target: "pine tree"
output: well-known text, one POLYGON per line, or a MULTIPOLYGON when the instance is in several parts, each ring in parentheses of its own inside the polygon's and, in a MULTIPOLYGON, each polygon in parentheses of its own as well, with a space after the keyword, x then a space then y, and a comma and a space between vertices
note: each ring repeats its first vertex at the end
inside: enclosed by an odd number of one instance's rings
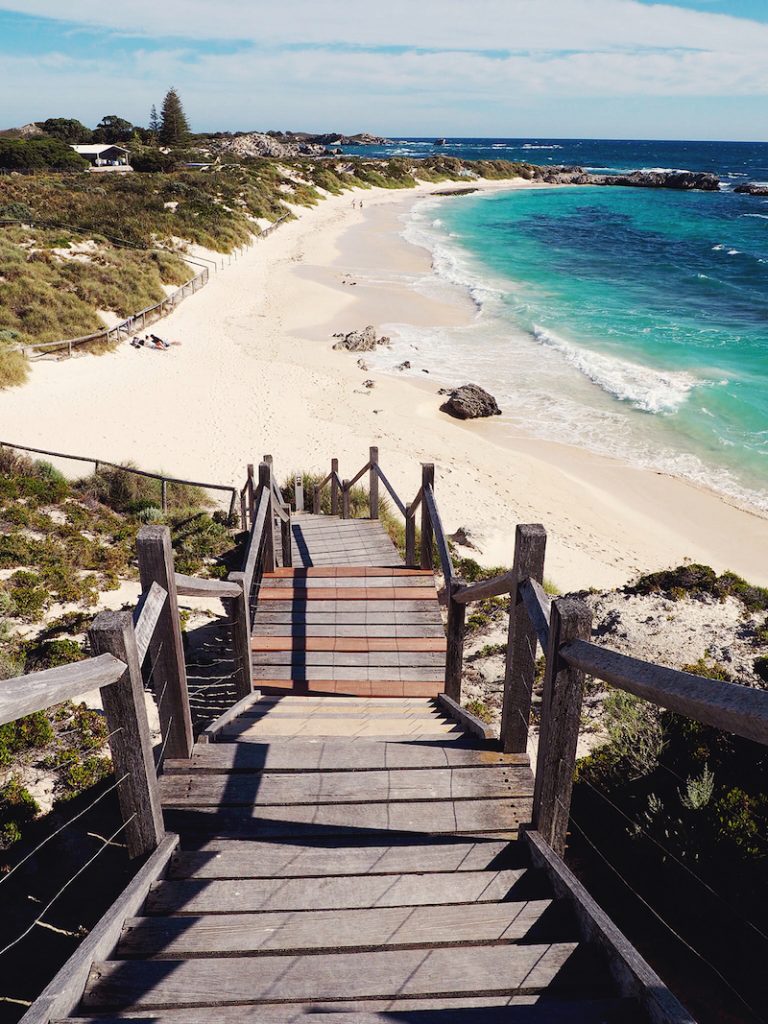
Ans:
POLYGON ((179 147, 187 144, 190 128, 179 97, 175 89, 171 88, 165 96, 162 107, 159 136, 161 144, 168 147, 179 147))
POLYGON ((161 124, 155 104, 152 104, 148 128, 154 142, 157 142, 161 128, 161 124))

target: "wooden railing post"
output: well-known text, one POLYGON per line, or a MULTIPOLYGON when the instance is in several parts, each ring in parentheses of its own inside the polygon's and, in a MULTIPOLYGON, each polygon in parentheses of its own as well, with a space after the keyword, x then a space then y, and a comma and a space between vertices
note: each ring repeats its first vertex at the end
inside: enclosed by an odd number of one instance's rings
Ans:
POLYGON ((546 541, 546 532, 543 526, 538 524, 517 525, 513 566, 514 582, 510 592, 509 623, 500 739, 505 753, 525 753, 527 748, 531 702, 535 675, 537 635, 520 596, 520 583, 529 578, 543 584, 546 541))
POLYGON ((331 460, 331 471, 332 475, 331 482, 331 515, 335 516, 339 514, 339 488, 337 480, 338 476, 339 461, 336 457, 331 460))
MULTIPOLYGON (((433 569, 433 529, 428 507, 426 500, 422 500, 421 531, 421 559, 420 563, 422 569, 433 569)), ((425 493, 428 486, 433 488, 435 476, 434 464, 424 463, 422 467, 422 487, 425 493)))
POLYGON ((313 515, 319 515, 321 511, 321 490, 319 485, 315 484, 313 492, 313 515))
POLYGON ((156 700, 166 756, 173 758, 189 758, 194 743, 179 613, 173 554, 169 527, 164 526, 145 526, 140 529, 137 540, 137 550, 142 591, 146 592, 155 581, 167 592, 168 597, 161 613, 150 644, 148 655, 150 660, 152 685, 156 700))
POLYGON ((231 623, 232 629, 233 654, 235 664, 234 683, 238 701, 252 693, 253 685, 250 609, 250 593, 246 593, 246 578, 243 572, 231 572, 227 580, 240 584, 241 594, 236 598, 224 598, 223 603, 231 623))
MULTIPOLYGON (((255 514, 255 473, 253 464, 248 464, 247 469, 247 503, 250 523, 252 524, 255 514)), ((247 529, 247 524, 243 523, 244 529, 247 529)))
POLYGON ((262 493, 267 492, 269 504, 264 536, 264 554, 263 563, 265 572, 273 573, 275 569, 274 528, 274 493, 272 485, 272 470, 270 465, 265 461, 259 465, 257 499, 260 503, 262 493))
POLYGON ((109 738, 109 743, 116 779, 121 781, 117 790, 123 821, 128 822, 125 832, 128 853, 131 858, 146 855, 156 849, 164 835, 164 825, 145 702, 145 697, 131 613, 106 611, 98 615, 88 633, 95 655, 111 654, 125 663, 127 668, 121 680, 100 690, 109 738))
POLYGON ((416 566, 416 517, 415 512, 410 504, 406 507, 405 520, 405 558, 406 566, 412 568, 416 566))
POLYGON ((546 668, 542 701, 540 735, 538 748, 532 819, 533 826, 558 855, 563 856, 565 851, 585 676, 581 670, 570 667, 559 655, 561 646, 573 640, 590 640, 593 613, 584 602, 569 597, 552 603, 546 668))
POLYGON ((287 519, 280 521, 282 558, 282 567, 292 567, 292 537, 291 514, 290 506, 286 504, 283 509, 287 514, 287 519))
POLYGON ((460 585, 458 581, 454 580, 449 583, 447 642, 445 681, 445 694, 458 704, 461 704, 461 687, 463 671, 463 655, 464 649, 466 605, 455 601, 453 597, 454 592, 460 585))
POLYGON ((167 482, 164 478, 161 481, 161 508, 163 513, 166 513, 168 509, 167 488, 167 482))
POLYGON ((379 515, 379 479, 376 470, 379 460, 379 452, 378 447, 370 447, 369 452, 369 461, 371 465, 369 473, 369 515, 372 520, 378 519, 379 515))
POLYGON ((304 511, 304 498, 303 477, 299 474, 297 474, 294 479, 294 499, 295 511, 298 513, 304 511))
POLYGON ((342 480, 342 513, 341 518, 345 520, 350 518, 350 487, 349 480, 342 480))

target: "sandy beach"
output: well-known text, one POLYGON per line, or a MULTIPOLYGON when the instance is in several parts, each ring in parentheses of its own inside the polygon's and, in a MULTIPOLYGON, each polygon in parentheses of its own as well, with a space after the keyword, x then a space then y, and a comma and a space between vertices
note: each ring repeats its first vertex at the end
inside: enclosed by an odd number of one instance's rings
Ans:
MULTIPOLYGON (((473 534, 484 562, 511 563, 515 523, 542 521, 550 534, 547 575, 562 589, 615 586, 638 574, 692 559, 736 571, 756 583, 768 584, 768 521, 688 483, 574 448, 511 434, 496 422, 460 423, 439 412, 440 367, 431 366, 422 383, 361 370, 354 354, 332 350, 332 333, 398 322, 433 328, 467 322, 475 314, 471 301, 458 292, 435 299, 412 286, 431 271, 429 254, 401 239, 402 217, 410 205, 436 188, 427 185, 405 192, 378 189, 326 199, 254 245, 153 330, 182 344, 164 353, 124 345, 113 354, 34 364, 28 385, 0 394, 0 439, 115 461, 131 460, 140 467, 223 484, 242 484, 246 464, 272 453, 279 480, 300 468, 327 471, 331 456, 339 457, 341 476, 350 477, 365 463, 369 444, 379 445, 382 468, 406 502, 418 490, 421 460, 436 464, 436 490, 447 531, 465 527, 473 534)), ((80 467, 62 463, 71 476, 80 467)))

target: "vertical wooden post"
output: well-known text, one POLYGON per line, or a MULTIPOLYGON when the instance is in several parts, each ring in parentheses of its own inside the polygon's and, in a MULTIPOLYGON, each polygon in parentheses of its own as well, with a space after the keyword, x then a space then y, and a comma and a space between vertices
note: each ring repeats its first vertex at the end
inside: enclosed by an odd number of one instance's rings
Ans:
POLYGON ((281 538, 282 562, 283 567, 292 567, 292 538, 291 515, 290 506, 285 505, 284 509, 287 513, 287 520, 280 520, 281 538))
POLYGON ((162 479, 161 484, 161 506, 163 513, 166 513, 168 508, 167 495, 167 481, 164 479, 162 479))
POLYGON ((275 568, 274 529, 274 493, 272 485, 272 468, 267 462, 262 462, 259 467, 257 499, 260 504, 262 492, 266 491, 269 503, 264 533, 264 572, 274 573, 275 568))
MULTIPOLYGON (((247 502, 251 526, 255 515, 255 498, 254 465, 248 463, 247 470, 247 480, 246 484, 247 498, 247 502)), ((248 527, 244 522, 244 529, 248 527)))
MULTIPOLYGON (((422 498, 421 529, 421 569, 433 569, 433 528, 426 499, 422 498)), ((425 493, 428 486, 433 488, 435 476, 433 464, 423 463, 422 468, 422 486, 425 493)))
POLYGON ((559 655, 561 646, 573 640, 590 640, 593 613, 583 601, 567 598, 553 602, 551 611, 547 665, 545 675, 532 818, 533 825, 558 855, 563 856, 565 851, 584 686, 584 672, 569 666, 559 655))
POLYGON ((303 478, 299 473, 294 478, 295 512, 303 512, 304 508, 304 497, 303 478))
POLYGON ((116 779, 123 779, 117 790, 122 817, 125 822, 132 818, 125 831, 129 856, 133 858, 151 853, 164 837, 164 825, 145 703, 145 698, 131 613, 106 611, 98 615, 88 633, 94 654, 112 654, 128 666, 120 681, 100 689, 116 779))
POLYGON ((321 493, 319 485, 315 484, 313 491, 313 515, 319 515, 321 511, 321 493))
POLYGON ((446 695, 459 704, 461 703, 461 688, 463 669, 463 654, 464 650, 466 606, 454 600, 453 595, 460 584, 455 579, 448 584, 448 615, 445 690, 446 695))
POLYGON ((350 486, 349 481, 345 479, 342 482, 342 514, 341 518, 345 520, 350 518, 350 486))
POLYGON ((137 540, 137 550, 142 591, 147 591, 155 581, 167 592, 168 597, 158 620, 147 654, 152 668, 152 684, 157 704, 166 756, 173 758, 189 758, 194 743, 178 605, 173 553, 169 528, 164 526, 145 526, 140 529, 137 540))
POLYGON ((248 527, 248 507, 246 495, 246 488, 240 493, 241 517, 241 527, 243 531, 247 531, 248 527))
POLYGON ((246 593, 245 573, 240 572, 231 572, 227 580, 240 584, 241 594, 236 598, 226 598, 223 602, 232 627, 233 654, 235 664, 234 683, 238 701, 252 693, 253 685, 250 609, 250 593, 246 593))
POLYGON ((527 748, 531 702, 535 675, 537 636, 522 602, 519 591, 520 584, 527 578, 543 583, 546 542, 546 531, 541 524, 520 524, 516 529, 513 569, 516 581, 510 593, 508 642, 507 647, 501 728, 500 734, 503 750, 507 753, 525 753, 527 748))
POLYGON ((331 471, 332 475, 331 482, 331 515, 335 516, 339 514, 339 488, 337 480, 338 474, 339 460, 335 458, 331 460, 331 471))
POLYGON ((372 520, 378 519, 379 515, 379 478, 376 470, 379 460, 379 452, 378 447, 370 447, 369 452, 369 460, 371 467, 369 474, 369 515, 372 520))
POLYGON ((509 597, 509 633, 507 639, 507 657, 504 675, 504 701, 502 707, 501 741, 505 754, 524 754, 528 744, 528 725, 530 718, 530 705, 536 674, 536 650, 538 641, 536 631, 531 625, 520 595, 520 583, 529 579, 544 583, 544 557, 547 546, 547 530, 538 523, 526 523, 517 526, 515 533, 515 553, 513 565, 516 580, 509 597))
POLYGON ((416 566, 416 525, 415 512, 410 504, 406 506, 405 523, 405 561, 407 567, 412 568, 416 566))

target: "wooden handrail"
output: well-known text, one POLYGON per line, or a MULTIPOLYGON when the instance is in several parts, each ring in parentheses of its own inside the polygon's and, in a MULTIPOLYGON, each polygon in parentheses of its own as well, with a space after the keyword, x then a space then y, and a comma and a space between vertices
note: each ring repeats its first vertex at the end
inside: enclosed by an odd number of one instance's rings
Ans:
POLYGON ((424 500, 432 526, 439 557, 447 589, 455 578, 455 571, 431 484, 423 489, 424 500))
POLYGON ((362 468, 354 477, 347 481, 347 487, 350 488, 356 484, 371 468, 371 464, 369 460, 362 468))
POLYGON ((401 513, 404 517, 406 514, 406 507, 395 491, 388 479, 381 469, 377 462, 373 467, 376 474, 383 484, 385 488, 401 513))
POLYGON ((92 690, 112 685, 121 679, 127 667, 124 662, 110 654, 103 654, 86 660, 5 680, 0 683, 0 725, 4 725, 23 717, 43 710, 92 690))
POLYGON ((575 640, 560 647, 559 655, 567 664, 657 705, 702 723, 768 746, 768 692, 739 684, 708 679, 697 675, 661 666, 600 647, 589 641, 575 640))
POLYGON ((206 579, 193 577, 179 573, 175 573, 176 586, 178 595, 187 597, 200 598, 213 598, 224 599, 237 597, 240 591, 240 586, 227 581, 215 579, 206 579))
POLYGON ((504 595, 510 593, 517 579, 516 571, 512 570, 491 579, 468 585, 461 585, 454 594, 454 600, 462 604, 468 604, 474 602, 504 595))
POLYGON ((161 613, 168 598, 168 592, 154 580, 150 588, 142 594, 133 614, 134 629, 138 654, 140 663, 144 661, 147 652, 161 613))
POLYGON ((546 651, 549 641, 549 624, 551 616, 551 601, 541 585, 536 580, 529 578, 520 583, 520 595, 531 624, 535 631, 542 649, 546 651))
POLYGON ((273 508, 278 517, 284 522, 290 522, 290 515, 287 510, 288 506, 279 500, 273 504, 273 508))
POLYGON ((243 568, 247 592, 251 593, 261 542, 269 515, 270 495, 265 489, 261 495, 251 531, 243 568))

